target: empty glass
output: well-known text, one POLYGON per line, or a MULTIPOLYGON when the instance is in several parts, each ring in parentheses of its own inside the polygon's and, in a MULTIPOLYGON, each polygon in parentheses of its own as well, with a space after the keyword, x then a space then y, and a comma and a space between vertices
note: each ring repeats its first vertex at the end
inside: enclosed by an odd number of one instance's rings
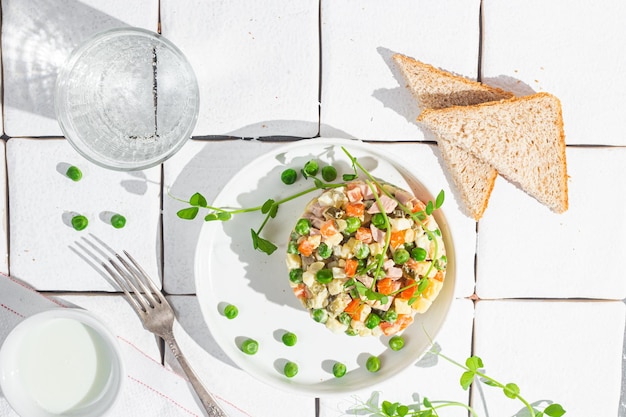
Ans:
POLYGON ((183 54, 176 46, 158 34, 138 28, 122 28, 106 31, 93 37, 73 51, 67 63, 60 71, 57 79, 55 101, 57 118, 64 135, 77 151, 92 162, 108 168, 119 170, 140 170, 159 164, 175 153, 191 135, 197 120, 199 104, 199 95, 197 81, 192 68, 183 54))

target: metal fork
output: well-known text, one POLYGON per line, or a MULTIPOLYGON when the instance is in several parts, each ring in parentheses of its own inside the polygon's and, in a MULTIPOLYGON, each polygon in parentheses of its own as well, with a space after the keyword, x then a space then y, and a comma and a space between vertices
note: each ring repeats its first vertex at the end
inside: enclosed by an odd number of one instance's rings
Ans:
POLYGON ((117 261, 109 257, 108 261, 113 268, 103 261, 102 265, 123 291, 134 309, 139 316, 145 329, 162 338, 169 347, 185 373, 188 379, 199 398, 209 417, 227 417, 224 411, 220 408, 215 399, 206 389, 193 370, 182 353, 175 339, 173 332, 173 325, 175 318, 174 311, 162 293, 155 285, 140 265, 127 252, 123 251, 128 261, 116 252, 117 261))

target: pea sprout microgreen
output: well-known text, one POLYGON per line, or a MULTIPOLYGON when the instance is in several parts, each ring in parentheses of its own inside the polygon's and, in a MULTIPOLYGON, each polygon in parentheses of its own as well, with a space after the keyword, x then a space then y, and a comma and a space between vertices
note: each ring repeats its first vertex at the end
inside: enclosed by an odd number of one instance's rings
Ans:
MULTIPOLYGON (((521 390, 516 383, 503 383, 486 374, 484 370, 484 364, 481 358, 474 355, 467 358, 464 365, 441 353, 434 345, 429 352, 464 370, 458 382, 465 391, 476 381, 501 390, 506 397, 521 402, 529 417, 560 417, 566 414, 566 410, 559 404, 545 400, 533 404, 520 395, 521 390), (541 411, 539 403, 548 403, 541 411)), ((449 407, 459 407, 464 409, 473 417, 479 417, 478 413, 469 405, 455 401, 433 401, 426 397, 422 397, 416 404, 402 404, 398 402, 383 401, 378 405, 378 394, 376 391, 364 407, 358 407, 348 411, 364 415, 363 411, 372 413, 372 416, 399 417, 438 417, 441 409, 449 407)))

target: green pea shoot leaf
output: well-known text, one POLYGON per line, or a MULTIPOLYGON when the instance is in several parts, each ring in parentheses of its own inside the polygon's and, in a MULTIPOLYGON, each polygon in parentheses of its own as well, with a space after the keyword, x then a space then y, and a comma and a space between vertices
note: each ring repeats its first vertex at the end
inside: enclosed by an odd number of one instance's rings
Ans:
POLYGON ((463 389, 466 390, 469 388, 473 381, 475 376, 475 372, 471 371, 467 371, 462 374, 462 375, 460 379, 460 383, 463 389))
POLYGON ((208 203, 207 202, 206 198, 201 194, 196 192, 196 193, 192 195, 189 201, 189 202, 192 206, 201 207, 206 207, 208 203))
POLYGON ((483 362, 481 358, 477 356, 472 356, 468 358, 467 359, 465 363, 468 369, 472 371, 476 371, 483 367, 483 362))
POLYGON ((252 229, 251 230, 252 239, 254 248, 261 251, 269 255, 271 255, 278 247, 271 242, 261 237, 252 229))
POLYGON ((177 212, 177 216, 182 219, 187 220, 193 220, 196 216, 198 214, 199 208, 197 207, 190 207, 188 208, 182 209, 177 212))
POLYGON ((545 415, 552 417, 559 417, 563 416, 566 412, 560 404, 554 403, 545 408, 543 411, 545 415))
POLYGON ((519 387, 515 384, 513 383, 509 383, 504 386, 503 390, 505 395, 509 398, 514 399, 519 395, 520 391, 519 387))

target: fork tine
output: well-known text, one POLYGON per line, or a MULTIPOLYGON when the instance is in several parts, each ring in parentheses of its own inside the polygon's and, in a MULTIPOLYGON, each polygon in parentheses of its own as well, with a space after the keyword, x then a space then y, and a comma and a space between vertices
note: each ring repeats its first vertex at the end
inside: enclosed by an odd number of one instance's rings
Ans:
POLYGON ((101 264, 105 270, 109 273, 117 284, 123 291, 132 306, 138 314, 144 312, 144 307, 140 304, 138 302, 132 295, 128 290, 126 285, 124 285, 122 281, 125 279, 115 272, 103 261, 101 264))
MULTIPOLYGON (((122 257, 116 253, 117 259, 121 262, 125 269, 128 273, 134 280, 139 286, 144 296, 149 304, 153 307, 160 302, 157 292, 159 292, 148 288, 145 281, 148 281, 148 286, 151 280, 147 274, 139 272, 122 257)), ((137 296, 140 297, 138 293, 137 296)), ((139 292, 135 290, 137 293, 139 292)))
POLYGON ((123 282, 125 283, 130 292, 134 294, 134 299, 141 305, 144 312, 153 307, 153 306, 148 299, 141 295, 139 290, 133 281, 136 281, 132 274, 128 271, 122 268, 119 263, 110 258, 109 261, 121 277, 123 282))
POLYGON ((151 280, 149 276, 137 261, 124 249, 123 252, 133 265, 136 269, 138 273, 142 275, 150 289, 153 294, 160 300, 166 300, 162 293, 157 287, 155 283, 151 280))

